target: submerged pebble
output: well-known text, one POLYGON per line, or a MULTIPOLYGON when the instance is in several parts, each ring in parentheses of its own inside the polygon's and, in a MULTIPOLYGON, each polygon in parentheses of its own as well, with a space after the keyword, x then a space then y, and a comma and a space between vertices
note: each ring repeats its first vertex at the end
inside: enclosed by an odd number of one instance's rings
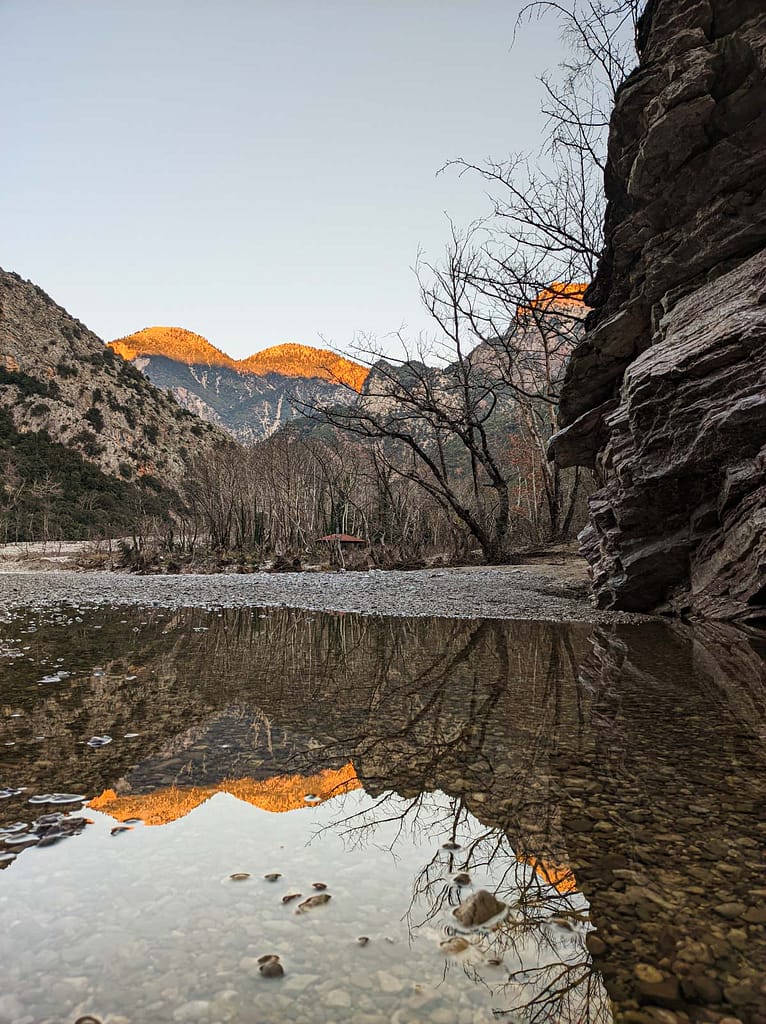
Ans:
POLYGON ((300 904, 296 913, 300 913, 325 904, 331 899, 331 895, 327 893, 322 893, 310 897, 300 904))
POLYGON ((452 955, 458 954, 465 951, 469 946, 469 942, 458 936, 454 936, 440 942, 440 947, 445 954, 452 955))

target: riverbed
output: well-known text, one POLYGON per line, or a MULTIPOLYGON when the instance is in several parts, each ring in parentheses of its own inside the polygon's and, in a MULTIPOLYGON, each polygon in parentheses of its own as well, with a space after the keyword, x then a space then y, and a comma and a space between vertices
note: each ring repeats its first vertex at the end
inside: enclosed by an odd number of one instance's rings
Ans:
POLYGON ((315 611, 337 611, 396 616, 441 616, 463 618, 493 618, 603 623, 642 621, 648 617, 594 609, 588 598, 584 562, 580 559, 551 564, 402 571, 375 570, 355 572, 235 573, 166 575, 140 575, 118 572, 56 570, 41 572, 7 570, 0 572, 0 605, 46 608, 62 603, 101 606, 143 605, 177 609, 185 607, 225 608, 263 606, 289 606, 315 611))

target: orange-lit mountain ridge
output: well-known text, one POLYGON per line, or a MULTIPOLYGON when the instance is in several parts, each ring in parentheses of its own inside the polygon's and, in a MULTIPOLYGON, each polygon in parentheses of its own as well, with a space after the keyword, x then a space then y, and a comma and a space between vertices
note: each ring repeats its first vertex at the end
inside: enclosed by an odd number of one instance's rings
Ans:
POLYGON ((146 328, 135 333, 108 343, 111 348, 126 360, 131 361, 141 357, 160 356, 187 364, 199 364, 236 367, 236 362, 202 336, 182 328, 154 326, 146 328))
POLYGON ((368 373, 365 367, 328 350, 297 344, 283 344, 271 347, 240 360, 235 360, 200 335, 177 327, 154 326, 110 342, 110 348, 132 363, 158 388, 171 391, 180 404, 208 421, 224 428, 240 441, 249 444, 268 436, 301 414, 300 410, 317 402, 348 400, 349 389, 360 392, 368 373))
POLYGON ((109 342, 110 347, 125 359, 131 361, 144 357, 162 357, 188 365, 204 365, 214 367, 228 367, 239 372, 262 376, 273 373, 288 377, 316 378, 346 385, 360 391, 368 373, 367 368, 329 350, 293 343, 275 345, 240 360, 233 359, 202 336, 182 328, 155 326, 109 342))

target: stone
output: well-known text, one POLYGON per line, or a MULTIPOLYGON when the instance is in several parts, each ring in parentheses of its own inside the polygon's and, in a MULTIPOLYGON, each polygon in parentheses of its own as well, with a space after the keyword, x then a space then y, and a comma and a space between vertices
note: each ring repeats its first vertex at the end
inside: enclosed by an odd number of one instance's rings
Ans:
POLYGON ((752 1002, 755 1002, 758 997, 754 989, 746 983, 737 983, 725 987, 723 993, 727 1002, 736 1007, 745 1005, 752 1002))
POLYGON ((713 909, 719 915, 727 919, 732 919, 740 917, 746 912, 746 905, 737 901, 727 902, 716 905, 713 909))
POLYGON ((303 901, 298 907, 296 913, 302 913, 327 903, 331 898, 330 894, 325 893, 321 893, 310 897, 303 901))
POLYGON ((641 1002, 670 1008, 676 1008, 682 1005, 682 1000, 679 983, 676 978, 671 977, 656 981, 638 981, 636 987, 641 1002))
POLYGON ((208 1018, 209 1002, 205 1000, 194 1000, 186 1003, 177 1008, 173 1014, 174 1020, 181 1022, 203 1020, 208 1018))
POLYGON ((271 978, 276 978, 284 976, 284 969, 281 963, 278 959, 272 959, 261 965, 260 972, 264 977, 271 978))
POLYGON ((397 994, 402 991, 403 985, 395 976, 388 972, 379 969, 376 974, 379 986, 384 993, 389 994, 397 994))
POLYGON ((482 889, 473 894, 465 901, 453 910, 453 916, 463 927, 470 928, 481 926, 504 911, 507 905, 495 897, 492 893, 482 889))
POLYGON ((634 968, 634 972, 637 978, 641 981, 655 984, 663 981, 664 977, 662 972, 653 966, 645 963, 637 963, 634 968))
POLYGON ((351 1007, 351 996, 347 991, 340 989, 336 989, 331 991, 323 996, 323 1003, 328 1006, 333 1008, 346 1009, 351 1007))
POLYGON ((766 924, 766 906, 760 906, 758 907, 750 907, 741 915, 743 920, 750 924, 755 924, 759 925, 766 924))
POLYGON ((721 988, 708 974, 694 973, 682 979, 681 986, 684 997, 689 1000, 710 1003, 721 1003, 723 995, 721 988))
POLYGON ((443 952, 448 955, 456 955, 461 953, 468 949, 469 944, 465 939, 458 936, 454 936, 440 942, 440 947, 443 952))
POLYGON ((596 934, 592 932, 586 936, 585 942, 586 947, 593 957, 594 956, 599 957, 604 955, 608 948, 605 942, 596 934))

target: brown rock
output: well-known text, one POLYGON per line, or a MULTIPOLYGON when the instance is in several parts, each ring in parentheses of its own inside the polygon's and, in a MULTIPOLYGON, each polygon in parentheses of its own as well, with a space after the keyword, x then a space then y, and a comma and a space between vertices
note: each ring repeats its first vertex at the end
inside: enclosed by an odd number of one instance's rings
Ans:
POLYGON ((678 979, 671 977, 658 981, 638 981, 636 987, 640 1002, 671 1008, 676 1008, 682 1005, 682 999, 678 979))
POLYGON ((605 942, 596 934, 592 932, 586 936, 585 943, 588 950, 592 956, 599 957, 604 955, 608 948, 605 942))
POLYGON ((485 890, 479 890, 453 910, 453 915, 460 924, 467 928, 479 927, 505 910, 507 905, 498 899, 491 893, 485 890))

